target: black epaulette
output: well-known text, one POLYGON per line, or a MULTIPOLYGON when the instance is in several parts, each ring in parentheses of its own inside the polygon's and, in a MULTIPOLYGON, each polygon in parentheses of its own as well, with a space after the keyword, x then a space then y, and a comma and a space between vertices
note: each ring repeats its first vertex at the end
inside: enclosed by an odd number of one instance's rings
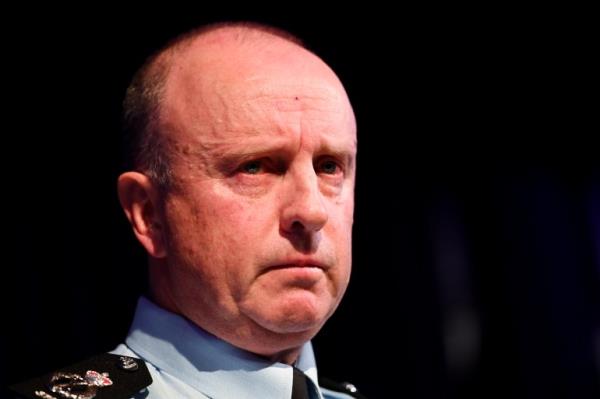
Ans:
POLYGON ((9 387, 15 398, 46 399, 119 399, 130 398, 144 389, 152 383, 152 379, 144 361, 130 357, 104 353, 78 363, 30 380, 9 387))
POLYGON ((348 382, 341 382, 343 383, 336 382, 327 378, 319 378, 319 385, 323 388, 334 391, 346 394, 352 397, 359 399, 368 399, 360 393, 354 385, 348 382))

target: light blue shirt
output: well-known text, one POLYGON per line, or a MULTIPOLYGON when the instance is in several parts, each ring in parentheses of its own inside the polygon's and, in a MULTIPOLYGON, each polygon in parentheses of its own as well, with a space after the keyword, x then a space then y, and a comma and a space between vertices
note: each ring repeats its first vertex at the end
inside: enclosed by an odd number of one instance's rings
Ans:
MULTIPOLYGON (((138 303, 133 323, 124 344, 120 345, 111 353, 140 358, 145 361, 153 380, 147 392, 142 392, 134 398, 157 399, 202 398, 219 399, 291 399, 293 375, 292 367, 282 363, 274 363, 231 345, 208 333, 186 319, 163 309, 142 296, 138 303)), ((308 341, 302 348, 295 366, 303 372, 312 383, 311 399, 352 399, 349 395, 331 391, 318 387, 317 370, 312 345, 308 341)))

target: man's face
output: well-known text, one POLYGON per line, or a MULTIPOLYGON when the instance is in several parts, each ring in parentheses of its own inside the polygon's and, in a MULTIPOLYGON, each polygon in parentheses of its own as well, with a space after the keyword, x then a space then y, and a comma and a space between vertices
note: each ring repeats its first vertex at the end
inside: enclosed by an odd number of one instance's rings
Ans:
POLYGON ((314 56, 285 44, 280 54, 255 58, 237 49, 223 61, 223 56, 188 57, 175 64, 167 85, 164 105, 161 112, 163 130, 168 133, 170 157, 175 186, 166 196, 164 210, 170 293, 179 311, 210 332, 236 345, 258 353, 269 354, 275 340, 291 347, 312 337, 336 308, 348 284, 351 266, 351 229, 353 221, 356 139, 354 116, 344 91, 332 72, 314 56))

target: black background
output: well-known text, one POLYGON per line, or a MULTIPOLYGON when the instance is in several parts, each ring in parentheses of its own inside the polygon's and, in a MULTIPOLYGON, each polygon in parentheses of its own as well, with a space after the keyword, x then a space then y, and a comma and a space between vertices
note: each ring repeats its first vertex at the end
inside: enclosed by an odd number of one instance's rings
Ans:
POLYGON ((3 311, 0 383, 12 383, 115 347, 125 337, 137 297, 145 286, 144 255, 134 239, 118 205, 114 185, 120 169, 119 105, 130 77, 148 54, 176 34, 206 21, 246 19, 273 24, 297 34, 339 74, 354 105, 359 127, 359 148, 353 277, 347 296, 338 311, 314 341, 321 375, 353 382, 369 397, 454 398, 476 397, 597 398, 600 355, 600 165, 597 148, 597 81, 591 27, 582 17, 559 10, 408 9, 324 13, 315 9, 216 13, 197 8, 131 13, 120 10, 33 9, 4 14, 9 27, 3 33, 4 68, 3 201, 5 228, 3 311))

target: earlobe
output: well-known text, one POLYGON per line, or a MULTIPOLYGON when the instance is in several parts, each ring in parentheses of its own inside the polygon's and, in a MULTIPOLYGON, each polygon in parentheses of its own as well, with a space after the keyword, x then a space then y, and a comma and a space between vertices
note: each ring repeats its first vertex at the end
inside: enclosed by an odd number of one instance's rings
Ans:
POLYGON ((158 258, 164 258, 166 255, 166 249, 161 215, 159 203, 160 198, 158 190, 150 179, 142 173, 136 172, 126 172, 119 176, 118 183, 118 192, 120 203, 129 221, 138 240, 146 250, 151 257, 158 258))

